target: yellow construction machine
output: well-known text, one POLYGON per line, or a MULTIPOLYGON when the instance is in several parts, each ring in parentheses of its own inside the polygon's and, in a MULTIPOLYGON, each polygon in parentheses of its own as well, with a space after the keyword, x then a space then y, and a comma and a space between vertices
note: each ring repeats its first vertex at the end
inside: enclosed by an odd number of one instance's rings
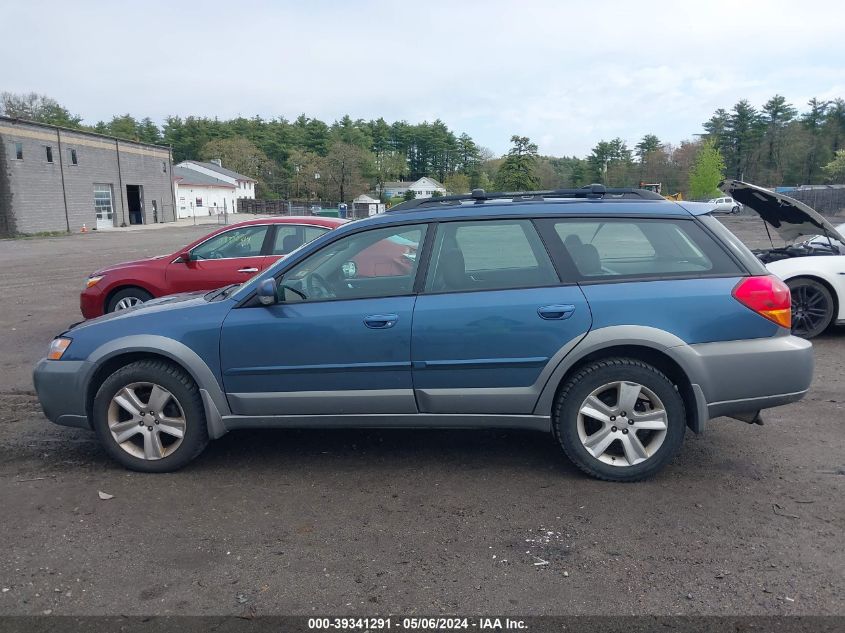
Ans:
POLYGON ((662 194, 662 183, 651 183, 639 182, 639 188, 649 190, 661 195, 668 200, 678 201, 682 201, 683 199, 682 193, 679 192, 674 194, 666 195, 662 194))

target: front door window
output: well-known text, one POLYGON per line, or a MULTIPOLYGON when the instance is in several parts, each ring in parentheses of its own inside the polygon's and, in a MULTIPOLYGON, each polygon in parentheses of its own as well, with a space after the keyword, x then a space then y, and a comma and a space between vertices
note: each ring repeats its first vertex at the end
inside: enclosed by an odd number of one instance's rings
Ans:
POLYGON ((221 233, 209 239, 192 250, 191 255, 193 260, 227 259, 245 257, 256 257, 261 255, 263 243, 267 232, 267 225, 242 227, 221 233))
POLYGON ((285 300, 290 302, 400 296, 412 293, 418 261, 417 255, 426 231, 426 225, 414 225, 371 230, 358 233, 342 238, 318 251, 286 272, 282 281, 285 300))

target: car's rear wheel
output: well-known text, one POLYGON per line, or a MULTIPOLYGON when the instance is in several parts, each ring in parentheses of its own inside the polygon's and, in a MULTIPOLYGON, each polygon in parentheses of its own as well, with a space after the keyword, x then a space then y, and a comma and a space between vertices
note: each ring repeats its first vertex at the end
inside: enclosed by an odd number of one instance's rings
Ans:
POLYGON ((189 375, 179 368, 164 361, 142 360, 122 367, 103 382, 95 398, 93 410, 94 429, 108 453, 125 467, 144 472, 168 472, 182 467, 199 454, 208 442, 208 438, 204 411, 198 388, 189 375))
POLYGON ((106 306, 106 313, 122 310, 138 306, 153 298, 153 295, 143 289, 134 287, 125 288, 113 294, 110 298, 106 306))
POLYGON ((738 215, 740 212, 740 207, 737 205, 736 205, 732 207, 731 212, 734 215, 738 215))
POLYGON ((655 367, 636 359, 616 358, 597 361, 583 367, 568 380, 558 395, 554 411, 554 430, 563 450, 573 463, 589 475, 604 480, 625 482, 642 480, 658 472, 676 455, 682 443, 686 427, 684 403, 673 383, 655 367))
POLYGON ((821 283, 812 279, 794 279, 787 282, 791 292, 792 326, 792 333, 803 338, 811 339, 825 331, 830 325, 834 316, 834 300, 828 288, 821 283))

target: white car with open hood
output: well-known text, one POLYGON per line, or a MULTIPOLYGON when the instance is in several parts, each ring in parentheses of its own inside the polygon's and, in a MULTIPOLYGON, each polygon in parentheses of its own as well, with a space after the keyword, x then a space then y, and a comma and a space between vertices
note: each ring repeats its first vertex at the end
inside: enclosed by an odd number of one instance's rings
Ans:
POLYGON ((774 230, 788 245, 753 251, 770 271, 786 282, 792 292, 792 329, 794 334, 810 339, 820 334, 833 324, 845 324, 845 238, 842 234, 845 224, 835 227, 811 207, 795 199, 738 180, 726 180, 718 186, 724 193, 760 215, 770 231, 774 230))

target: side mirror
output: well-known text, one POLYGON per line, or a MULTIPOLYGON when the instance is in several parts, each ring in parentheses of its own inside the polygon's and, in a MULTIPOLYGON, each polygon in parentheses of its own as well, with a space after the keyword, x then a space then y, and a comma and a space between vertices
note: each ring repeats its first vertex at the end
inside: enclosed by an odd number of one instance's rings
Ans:
POLYGON ((179 254, 176 261, 182 263, 188 263, 192 261, 192 259, 190 251, 184 251, 179 254))
POLYGON ((259 282, 256 292, 259 302, 265 306, 275 305, 278 301, 276 280, 273 278, 268 278, 259 282))

